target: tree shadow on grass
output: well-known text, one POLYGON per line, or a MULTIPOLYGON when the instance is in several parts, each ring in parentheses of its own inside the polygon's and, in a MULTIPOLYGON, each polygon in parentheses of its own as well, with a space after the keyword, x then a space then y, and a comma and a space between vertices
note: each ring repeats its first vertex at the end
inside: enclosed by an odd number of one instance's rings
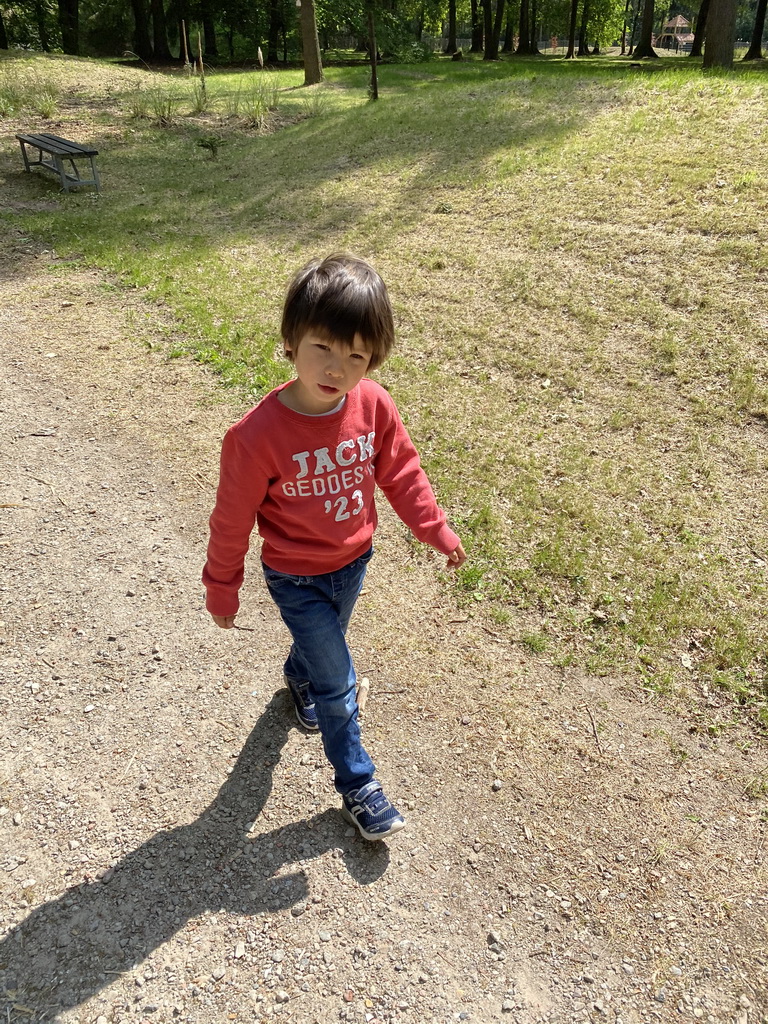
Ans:
POLYGON ((303 870, 275 877, 284 865, 320 856, 331 848, 341 847, 348 871, 362 886, 382 877, 390 860, 384 843, 368 844, 344 838, 346 827, 339 814, 331 810, 247 840, 247 826, 259 818, 272 788, 272 777, 288 733, 289 719, 282 690, 274 696, 250 734, 230 776, 211 804, 194 823, 159 833, 123 858, 102 881, 76 886, 34 910, 0 942, 0 983, 8 1001, 1 1017, 15 1020, 14 1005, 47 1019, 84 1002, 171 939, 191 919, 210 909, 248 916, 287 909, 308 896, 308 880, 303 870))

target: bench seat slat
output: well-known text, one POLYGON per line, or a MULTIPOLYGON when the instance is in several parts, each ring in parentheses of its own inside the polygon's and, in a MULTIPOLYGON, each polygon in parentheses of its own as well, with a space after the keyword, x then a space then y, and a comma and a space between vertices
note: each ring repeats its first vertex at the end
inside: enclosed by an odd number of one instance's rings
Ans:
POLYGON ((83 146, 51 134, 44 133, 33 135, 16 135, 17 139, 22 142, 61 156, 97 156, 99 151, 91 147, 83 146))

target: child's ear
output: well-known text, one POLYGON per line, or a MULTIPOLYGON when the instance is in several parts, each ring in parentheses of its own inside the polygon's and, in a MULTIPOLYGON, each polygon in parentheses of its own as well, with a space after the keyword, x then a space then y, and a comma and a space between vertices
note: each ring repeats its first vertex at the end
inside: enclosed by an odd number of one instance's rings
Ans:
POLYGON ((288 347, 288 345, 284 343, 284 355, 289 361, 293 362, 293 353, 292 349, 288 347))

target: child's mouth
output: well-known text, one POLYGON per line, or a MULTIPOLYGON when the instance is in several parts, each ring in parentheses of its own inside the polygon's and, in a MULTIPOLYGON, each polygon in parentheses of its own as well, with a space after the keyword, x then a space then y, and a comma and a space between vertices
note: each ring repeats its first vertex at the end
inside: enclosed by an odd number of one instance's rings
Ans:
POLYGON ((338 393, 338 388, 326 385, 320 384, 319 386, 321 390, 325 393, 331 395, 338 393))

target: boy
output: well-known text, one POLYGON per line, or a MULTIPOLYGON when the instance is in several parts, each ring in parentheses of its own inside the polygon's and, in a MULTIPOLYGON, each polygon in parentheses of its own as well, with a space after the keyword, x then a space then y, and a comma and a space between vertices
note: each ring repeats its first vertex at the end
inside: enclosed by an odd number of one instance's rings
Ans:
POLYGON ((344 254, 310 261, 294 278, 287 293, 281 327, 285 355, 295 366, 296 378, 272 391, 225 434, 216 503, 211 519, 208 558, 202 579, 207 589, 207 607, 218 627, 233 627, 251 531, 258 522, 265 582, 294 640, 283 673, 302 727, 320 731, 326 755, 335 771, 335 787, 342 797, 342 814, 369 840, 379 840, 396 834, 406 823, 375 779, 375 767, 361 742, 356 699, 356 676, 344 635, 362 586, 377 520, 373 486, 377 484, 415 536, 448 556, 448 566, 457 568, 466 558, 459 538, 448 526, 389 393, 365 376, 385 361, 394 343, 394 323, 386 287, 377 273, 364 261, 344 254))

